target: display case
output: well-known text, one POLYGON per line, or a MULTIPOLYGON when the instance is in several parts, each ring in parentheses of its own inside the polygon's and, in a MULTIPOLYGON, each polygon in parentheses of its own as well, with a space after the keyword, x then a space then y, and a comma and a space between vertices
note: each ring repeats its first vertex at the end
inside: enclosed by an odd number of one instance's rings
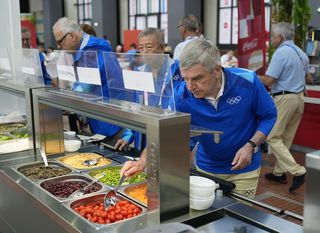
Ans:
POLYGON ((6 49, 1 48, 0 51, 0 125, 1 128, 0 133, 0 153, 4 156, 10 156, 7 158, 12 158, 11 152, 20 152, 25 153, 22 151, 32 150, 35 152, 36 147, 33 130, 34 128, 32 102, 32 89, 41 88, 45 87, 43 79, 39 57, 39 52, 35 49, 14 49, 14 53, 12 55, 15 60, 14 66, 10 64, 10 60, 6 49))

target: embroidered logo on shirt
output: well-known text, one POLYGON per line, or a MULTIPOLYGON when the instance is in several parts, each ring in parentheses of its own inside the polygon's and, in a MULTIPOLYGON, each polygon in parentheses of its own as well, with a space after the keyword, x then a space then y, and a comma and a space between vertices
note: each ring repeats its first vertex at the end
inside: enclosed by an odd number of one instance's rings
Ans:
POLYGON ((214 141, 216 144, 220 143, 220 134, 216 133, 214 135, 214 141))
POLYGON ((237 97, 228 98, 226 101, 227 103, 231 105, 236 104, 238 104, 240 102, 241 98, 240 96, 235 96, 237 97))

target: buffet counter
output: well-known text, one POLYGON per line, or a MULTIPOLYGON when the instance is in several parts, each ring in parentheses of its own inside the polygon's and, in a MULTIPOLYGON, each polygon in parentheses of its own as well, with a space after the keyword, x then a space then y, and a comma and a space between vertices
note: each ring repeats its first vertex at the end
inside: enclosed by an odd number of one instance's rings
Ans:
MULTIPOLYGON (((133 218, 110 224, 96 224, 88 221, 70 208, 70 203, 85 198, 90 198, 93 194, 83 197, 62 201, 56 198, 42 188, 37 181, 32 181, 25 176, 18 172, 17 168, 30 163, 36 163, 41 162, 41 159, 30 152, 29 156, 21 157, 21 153, 13 156, 11 160, 1 160, 0 165, 0 187, 1 191, 0 200, 1 205, 0 212, 0 231, 8 233, 15 232, 60 232, 115 232, 119 233, 132 232, 151 226, 148 220, 153 213, 137 202, 133 202, 144 210, 142 214, 133 218)), ((164 221, 163 223, 179 222, 187 224, 195 228, 200 232, 303 232, 302 227, 242 203, 233 198, 226 196, 217 196, 212 206, 208 210, 198 211, 190 209, 189 213, 164 221), (239 231, 239 229, 246 229, 246 231, 239 231)), ((107 149, 100 150, 97 146, 89 146, 85 148, 82 148, 79 152, 95 151, 101 154, 110 154, 107 149)), ((113 153, 109 158, 118 163, 122 163, 126 160, 121 153, 113 153)), ((73 171, 72 174, 85 175, 85 173, 73 171)), ((124 195, 120 193, 120 198, 129 198, 124 195)), ((50 161, 56 161, 56 157, 48 160, 50 161)), ((107 191, 102 191, 97 194, 105 193, 107 191)))

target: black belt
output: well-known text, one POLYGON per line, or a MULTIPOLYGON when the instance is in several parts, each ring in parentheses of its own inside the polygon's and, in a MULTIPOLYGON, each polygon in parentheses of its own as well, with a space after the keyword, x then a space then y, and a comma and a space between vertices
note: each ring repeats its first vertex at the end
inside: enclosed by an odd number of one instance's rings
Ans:
POLYGON ((273 97, 280 95, 291 94, 299 94, 300 92, 299 93, 287 91, 280 91, 282 92, 277 92, 270 95, 273 97))

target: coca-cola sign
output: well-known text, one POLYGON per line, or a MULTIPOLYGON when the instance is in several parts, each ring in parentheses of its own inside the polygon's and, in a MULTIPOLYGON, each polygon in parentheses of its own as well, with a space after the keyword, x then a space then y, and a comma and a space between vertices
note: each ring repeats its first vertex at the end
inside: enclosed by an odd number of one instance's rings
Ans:
POLYGON ((247 41, 243 44, 242 51, 244 52, 248 50, 251 50, 257 47, 258 43, 258 39, 256 38, 251 41, 247 41))

